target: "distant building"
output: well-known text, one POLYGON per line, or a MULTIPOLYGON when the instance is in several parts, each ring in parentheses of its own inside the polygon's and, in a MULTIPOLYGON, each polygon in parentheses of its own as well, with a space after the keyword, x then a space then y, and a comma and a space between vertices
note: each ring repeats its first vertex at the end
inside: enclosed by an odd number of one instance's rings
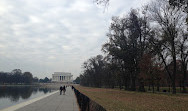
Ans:
POLYGON ((73 75, 70 74, 72 73, 62 72, 54 72, 54 74, 52 74, 52 82, 59 82, 72 83, 73 81, 73 75))

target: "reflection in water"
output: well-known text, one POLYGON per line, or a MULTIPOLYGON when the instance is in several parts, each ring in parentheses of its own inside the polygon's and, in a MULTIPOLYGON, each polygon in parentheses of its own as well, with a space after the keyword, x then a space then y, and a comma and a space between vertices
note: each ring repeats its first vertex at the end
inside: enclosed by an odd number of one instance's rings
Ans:
POLYGON ((52 91, 51 89, 46 88, 42 88, 31 86, 0 86, 0 99, 3 98, 9 98, 11 101, 16 102, 21 98, 24 99, 28 99, 31 95, 36 93, 39 92, 43 92, 45 94, 52 91))

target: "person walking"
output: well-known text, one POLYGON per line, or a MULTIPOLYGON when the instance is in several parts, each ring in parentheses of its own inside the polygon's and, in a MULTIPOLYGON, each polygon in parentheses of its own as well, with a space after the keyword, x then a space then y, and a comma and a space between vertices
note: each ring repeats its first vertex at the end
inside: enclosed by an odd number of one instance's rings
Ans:
POLYGON ((64 85, 62 89, 63 89, 63 95, 65 95, 66 89, 66 87, 64 85))
POLYGON ((62 92, 63 88, 64 87, 60 86, 60 95, 62 95, 62 92))

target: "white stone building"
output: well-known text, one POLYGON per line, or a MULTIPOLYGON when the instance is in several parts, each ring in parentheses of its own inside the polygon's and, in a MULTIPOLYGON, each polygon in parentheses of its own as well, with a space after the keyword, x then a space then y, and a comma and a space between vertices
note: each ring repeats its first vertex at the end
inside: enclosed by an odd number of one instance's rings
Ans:
POLYGON ((68 83, 73 82, 73 75, 70 74, 72 73, 60 72, 54 72, 54 74, 52 74, 52 82, 67 82, 68 83))

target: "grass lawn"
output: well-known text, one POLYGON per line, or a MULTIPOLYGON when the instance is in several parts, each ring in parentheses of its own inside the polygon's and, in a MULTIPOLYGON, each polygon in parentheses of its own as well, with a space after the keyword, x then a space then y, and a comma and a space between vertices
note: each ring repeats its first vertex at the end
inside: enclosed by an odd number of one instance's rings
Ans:
POLYGON ((166 94, 144 93, 140 92, 126 91, 117 89, 113 89, 95 88, 85 87, 79 86, 75 86, 78 90, 87 96, 91 99, 103 106, 108 111, 188 111, 188 94, 176 94, 178 95, 166 94))

